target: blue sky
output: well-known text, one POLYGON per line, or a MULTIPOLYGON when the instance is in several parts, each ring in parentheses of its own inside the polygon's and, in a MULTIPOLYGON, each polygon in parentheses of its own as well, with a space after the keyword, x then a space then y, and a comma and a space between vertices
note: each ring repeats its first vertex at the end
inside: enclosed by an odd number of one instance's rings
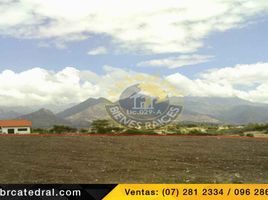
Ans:
MULTIPOLYGON (((2 86, 1 90, 6 91, 10 86, 10 93, 0 97, 0 105, 6 97, 12 98, 11 104, 16 104, 19 100, 30 96, 35 103, 50 103, 61 102, 55 96, 64 94, 64 85, 75 84, 74 92, 80 93, 76 99, 70 98, 67 94, 64 103, 71 103, 85 99, 89 96, 107 96, 107 91, 103 93, 119 75, 126 76, 131 76, 135 74, 144 74, 148 76, 156 74, 171 82, 189 95, 198 96, 235 96, 252 101, 263 102, 268 102, 268 96, 263 94, 268 88, 266 78, 268 64, 268 28, 268 2, 264 0, 251 1, 245 0, 223 1, 203 0, 199 2, 193 1, 179 1, 172 0, 139 2, 116 0, 112 2, 103 0, 97 1, 75 1, 49 0, 45 3, 41 1, 26 0, 14 1, 5 0, 0 5, 0 81, 2 86), (38 88, 32 88, 36 91, 25 90, 20 84, 24 77, 36 76, 41 78, 36 80, 36 86, 53 79, 58 92, 48 93, 47 99, 41 98, 45 91, 40 92, 38 88), (15 83, 7 85, 3 82, 12 77, 15 83), (92 92, 83 92, 84 87, 91 87, 92 92), (65 79, 59 78, 64 74, 65 79), (203 90, 202 94, 197 91, 203 90)), ((29 82, 25 81, 24 88, 33 85, 33 81, 29 82)), ((123 77, 118 81, 124 81, 123 77)))
MULTIPOLYGON (((106 65, 134 69, 137 71, 148 73, 154 73, 155 67, 137 67, 136 64, 145 60, 164 58, 175 54, 166 54, 146 55, 135 53, 119 53, 113 52, 102 55, 88 55, 87 52, 99 46, 104 46, 108 43, 110 43, 108 38, 96 35, 92 38, 85 40, 66 44, 66 48, 57 48, 53 46, 47 47, 40 47, 39 42, 44 40, 34 39, 20 39, 4 36, 0 37, 0 70, 11 69, 18 72, 35 67, 42 67, 49 70, 60 70, 65 67, 73 66, 83 70, 91 70, 97 73, 103 73, 102 66, 106 65)), ((242 28, 232 29, 225 32, 220 32, 212 33, 204 40, 205 46, 196 52, 198 54, 206 54, 215 56, 210 62, 191 65, 186 67, 182 67, 174 69, 158 68, 159 73, 164 74, 171 74, 175 72, 179 72, 191 77, 206 69, 233 66, 237 64, 250 64, 260 62, 268 62, 268 55, 264 52, 268 52, 268 42, 267 38, 268 32, 268 16, 252 24, 242 28)), ((112 51, 116 48, 111 44, 109 44, 112 51)))

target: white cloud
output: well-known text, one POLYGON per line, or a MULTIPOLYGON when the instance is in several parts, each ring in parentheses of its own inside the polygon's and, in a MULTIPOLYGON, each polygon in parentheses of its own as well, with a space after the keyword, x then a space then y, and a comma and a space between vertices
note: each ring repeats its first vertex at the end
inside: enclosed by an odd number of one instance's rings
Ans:
POLYGON ((89 51, 88 52, 87 54, 90 55, 102 55, 107 53, 108 52, 106 48, 104 47, 98 47, 89 51))
POLYGON ((72 103, 78 103, 90 97, 106 97, 112 100, 117 100, 120 94, 127 84, 133 84, 139 81, 135 79, 136 75, 147 77, 151 75, 140 74, 133 71, 125 70, 108 66, 104 66, 104 74, 100 76, 89 70, 79 70, 73 67, 67 67, 57 72, 48 70, 41 68, 34 68, 18 73, 11 70, 5 70, 0 73, 0 106, 36 106, 52 104, 65 105, 72 103))
POLYGON ((213 58, 213 56, 207 55, 198 55, 195 54, 191 55, 183 55, 175 57, 170 57, 162 59, 157 59, 146 61, 141 62, 136 65, 140 66, 145 67, 151 66, 160 67, 166 67, 171 69, 191 65, 208 62, 209 61, 213 58))
MULTIPOLYGON (((69 67, 57 72, 51 71, 41 68, 34 68, 19 73, 9 70, 5 70, 0 73, 0 106, 29 106, 51 104, 66 105, 72 103, 78 103, 90 97, 105 97, 112 100, 117 100, 122 91, 127 87, 143 80, 155 80, 153 75, 107 66, 103 66, 104 74, 100 75, 88 70, 79 70, 73 67, 69 67)), ((220 69, 215 69, 201 74, 196 78, 191 79, 179 73, 172 74, 163 78, 173 84, 180 91, 185 95, 189 96, 206 96, 229 97, 238 97, 251 101, 268 103, 268 63, 259 63, 248 65, 239 65, 232 67, 228 67, 220 69)))
POLYGON ((183 91, 185 95, 198 96, 209 96, 232 97, 237 97, 251 101, 255 102, 259 102, 268 103, 268 63, 255 63, 257 64, 243 65, 237 65, 233 67, 228 67, 217 69, 210 70, 201 74, 198 78, 194 79, 190 79, 178 73, 170 75, 166 77, 169 81, 176 85, 179 89, 183 91))
POLYGON ((178 73, 167 76, 167 80, 174 84, 178 89, 182 91, 182 93, 186 96, 210 96, 227 97, 231 97, 235 96, 235 92, 233 87, 229 84, 221 84, 217 82, 212 82, 208 81, 205 79, 190 79, 178 73))
POLYGON ((33 105, 56 104, 67 104, 73 102, 77 102, 81 100, 85 99, 90 96, 97 96, 99 91, 98 86, 90 82, 90 77, 95 77, 96 75, 91 72, 89 75, 87 72, 80 71, 74 68, 69 67, 57 72, 50 71, 40 68, 35 68, 18 73, 8 70, 3 71, 0 75, 0 105, 5 106, 13 106, 18 105, 29 106, 33 105), (86 74, 87 78, 84 80, 85 76, 86 74))
POLYGON ((135 1, 131 0, 115 0, 111 1, 103 0, 91 0, 93 1, 81 0, 74 1, 68 0, 53 0, 39 1, 33 0, 5 1, 0 4, 0 34, 20 38, 33 38, 58 40, 67 42, 69 37, 77 40, 89 38, 93 35, 103 35, 108 36, 117 48, 130 51, 150 53, 176 53, 174 52, 186 53, 193 52, 204 46, 203 41, 205 37, 214 32, 240 27, 248 23, 256 16, 267 13, 268 9, 268 0, 262 0, 255 1, 245 0, 234 0, 230 1, 222 0, 204 0, 200 1, 190 0, 185 1, 171 0, 148 0, 144 1, 140 0, 135 1))
POLYGON ((210 70, 206 72, 201 74, 201 77, 212 82, 220 82, 222 83, 227 82, 232 84, 241 85, 247 85, 260 84, 266 82, 268 82, 268 64, 266 63, 257 63, 255 64, 244 64, 237 65, 234 67, 226 67, 218 69, 210 69, 210 70))

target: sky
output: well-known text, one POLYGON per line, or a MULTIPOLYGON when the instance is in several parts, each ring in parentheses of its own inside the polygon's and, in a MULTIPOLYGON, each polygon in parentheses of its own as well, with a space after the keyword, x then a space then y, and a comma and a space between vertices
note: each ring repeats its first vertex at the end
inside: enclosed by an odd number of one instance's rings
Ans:
POLYGON ((172 84, 186 96, 236 97, 255 102, 268 103, 268 0, 202 0, 198 1, 188 0, 112 0, 45 0, 0 0, 0 106, 21 106, 77 103, 91 97, 103 97, 114 100, 118 97, 114 94, 120 94, 126 85, 139 81, 139 77, 147 78, 158 75, 162 81, 166 81, 172 84))

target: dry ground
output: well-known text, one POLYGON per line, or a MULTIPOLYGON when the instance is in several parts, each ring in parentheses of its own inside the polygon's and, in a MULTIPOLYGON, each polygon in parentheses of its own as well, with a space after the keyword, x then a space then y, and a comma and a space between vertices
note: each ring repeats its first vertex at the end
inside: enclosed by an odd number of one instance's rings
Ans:
POLYGON ((119 183, 186 183, 268 183, 268 139, 243 138, 192 137, 185 136, 181 137, 168 136, 164 137, 146 136, 29 136, 2 136, 0 139, 0 165, 1 169, 0 174, 0 183, 119 183))

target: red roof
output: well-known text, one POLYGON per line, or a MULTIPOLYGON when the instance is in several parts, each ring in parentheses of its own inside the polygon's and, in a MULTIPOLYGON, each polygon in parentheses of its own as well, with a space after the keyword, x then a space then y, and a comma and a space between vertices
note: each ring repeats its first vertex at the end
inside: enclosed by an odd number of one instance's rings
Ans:
POLYGON ((27 120, 0 120, 0 127, 19 127, 32 126, 32 122, 27 120))

